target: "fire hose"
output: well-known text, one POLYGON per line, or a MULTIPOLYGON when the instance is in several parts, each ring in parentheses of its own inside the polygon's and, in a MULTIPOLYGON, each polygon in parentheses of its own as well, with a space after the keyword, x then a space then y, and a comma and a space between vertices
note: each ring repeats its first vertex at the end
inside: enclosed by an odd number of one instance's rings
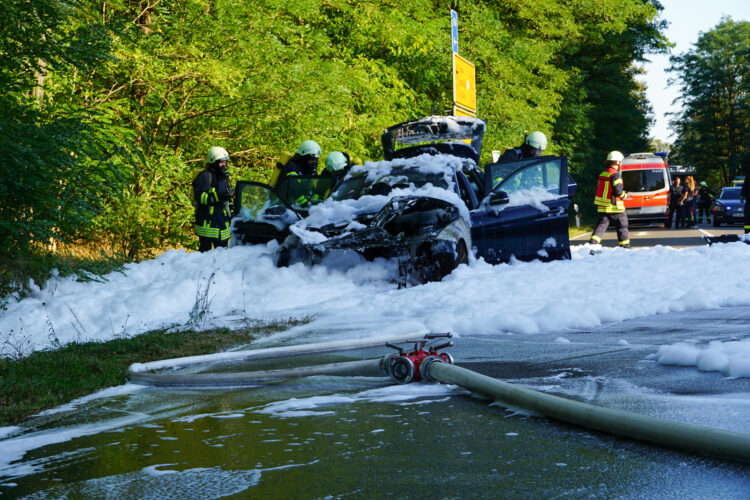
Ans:
POLYGON ((235 373, 186 374, 152 373, 148 371, 169 366, 182 366, 211 360, 264 359, 301 354, 327 352, 373 346, 373 340, 302 345, 228 353, 133 365, 128 370, 129 379, 135 383, 162 386, 186 385, 211 386, 256 384, 262 380, 329 374, 363 374, 363 370, 375 374, 387 374, 395 383, 402 384, 418 381, 454 384, 487 397, 505 406, 525 409, 564 422, 585 428, 702 455, 746 463, 750 463, 750 435, 746 434, 667 420, 589 404, 556 396, 498 380, 455 365, 452 355, 437 351, 452 346, 451 334, 432 334, 416 340, 403 340, 387 339, 385 345, 398 351, 381 358, 285 369, 235 373), (413 344, 412 350, 402 347, 398 343, 413 344))

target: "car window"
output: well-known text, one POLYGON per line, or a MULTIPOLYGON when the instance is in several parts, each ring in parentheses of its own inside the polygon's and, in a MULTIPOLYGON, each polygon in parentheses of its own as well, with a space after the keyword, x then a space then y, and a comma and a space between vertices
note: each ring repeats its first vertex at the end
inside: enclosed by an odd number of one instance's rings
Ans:
POLYGON ((735 189, 723 189, 720 194, 719 199, 724 200, 738 200, 740 196, 740 189, 739 188, 735 189))
POLYGON ((504 191, 509 194, 515 192, 539 188, 543 189, 552 194, 561 194, 560 178, 561 176, 561 160, 557 159, 533 164, 527 167, 521 169, 511 174, 508 178, 499 179, 495 188, 504 191))
POLYGON ((239 215, 244 218, 257 220, 263 218, 263 215, 269 212, 283 212, 287 209, 287 205, 276 193, 265 187, 257 185, 244 185, 239 188, 237 195, 239 204, 239 215))
POLYGON ((665 189, 667 185, 665 178, 664 169, 643 169, 641 170, 630 170, 622 171, 621 175, 623 182, 623 187, 626 192, 638 192, 653 191, 665 189))
POLYGON ((489 170, 493 191, 496 186, 521 167, 521 166, 528 161, 516 161, 512 162, 506 162, 487 165, 485 168, 489 170))

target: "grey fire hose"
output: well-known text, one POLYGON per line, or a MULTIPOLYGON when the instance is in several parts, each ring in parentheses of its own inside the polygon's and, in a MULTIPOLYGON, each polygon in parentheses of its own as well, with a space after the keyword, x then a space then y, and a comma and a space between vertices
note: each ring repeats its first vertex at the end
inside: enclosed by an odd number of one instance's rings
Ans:
MULTIPOLYGON (((229 373, 186 373, 152 372, 156 370, 170 369, 203 364, 272 359, 305 355, 336 352, 369 347, 378 347, 387 342, 395 342, 404 341, 404 337, 387 336, 387 337, 337 341, 225 352, 205 355, 162 360, 146 363, 134 363, 127 370, 128 380, 135 384, 158 386, 233 386, 255 385, 264 380, 303 377, 317 375, 356 374, 360 375, 372 373, 373 369, 380 369, 381 358, 369 360, 306 366, 287 369, 229 373)), ((378 370, 377 375, 383 375, 378 370)))
POLYGON ((189 374, 151 373, 128 371, 128 378, 131 383, 163 387, 185 386, 198 387, 202 386, 219 387, 235 387, 251 385, 256 385, 260 382, 274 380, 305 377, 319 375, 382 375, 381 366, 381 358, 374 359, 306 366, 284 369, 243 372, 221 373, 203 373, 189 374))
POLYGON ((661 419, 592 405, 547 394, 504 382, 433 358, 420 366, 422 379, 454 384, 491 398, 505 405, 531 410, 552 418, 586 428, 704 455, 746 463, 750 463, 750 435, 661 419))

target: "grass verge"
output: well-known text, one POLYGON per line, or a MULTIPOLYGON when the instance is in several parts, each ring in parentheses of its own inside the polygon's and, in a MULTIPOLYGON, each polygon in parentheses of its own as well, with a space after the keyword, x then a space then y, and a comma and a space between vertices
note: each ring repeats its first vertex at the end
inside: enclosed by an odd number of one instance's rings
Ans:
POLYGON ((124 384, 128 366, 135 362, 145 362, 187 356, 207 354, 246 344, 261 336, 288 328, 299 322, 292 320, 285 322, 260 325, 238 330, 223 329, 199 332, 189 331, 168 333, 156 331, 125 339, 118 339, 105 342, 71 343, 55 351, 39 351, 19 360, 0 359, 0 426, 13 425, 43 410, 53 408, 104 388, 124 384))

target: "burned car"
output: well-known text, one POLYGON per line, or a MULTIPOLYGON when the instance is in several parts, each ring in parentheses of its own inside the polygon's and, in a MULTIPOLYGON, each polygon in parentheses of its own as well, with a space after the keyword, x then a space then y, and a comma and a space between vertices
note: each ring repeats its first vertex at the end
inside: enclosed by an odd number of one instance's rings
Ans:
POLYGON ((400 283, 411 284, 441 279, 459 265, 479 257, 490 263, 535 259, 550 260, 570 257, 567 210, 576 185, 568 175, 566 158, 551 156, 487 165, 483 171, 478 166, 485 126, 484 121, 468 117, 435 116, 403 123, 386 129, 383 135, 384 160, 353 167, 325 200, 302 211, 288 201, 295 193, 286 196, 274 189, 257 183, 238 184, 238 216, 233 219, 233 236, 240 243, 262 243, 275 239, 281 243, 277 253, 279 266, 299 262, 312 264, 335 261, 350 256, 371 261, 379 258, 397 261, 400 283))
POLYGON ((424 154, 413 158, 379 162, 353 167, 327 200, 311 209, 308 217, 291 226, 291 233, 279 250, 279 265, 302 261, 311 264, 343 260, 359 257, 372 261, 377 258, 397 260, 402 279, 410 284, 441 279, 461 263, 468 263, 471 234, 468 211, 458 194, 456 175, 466 160, 447 155, 434 156, 424 154))

